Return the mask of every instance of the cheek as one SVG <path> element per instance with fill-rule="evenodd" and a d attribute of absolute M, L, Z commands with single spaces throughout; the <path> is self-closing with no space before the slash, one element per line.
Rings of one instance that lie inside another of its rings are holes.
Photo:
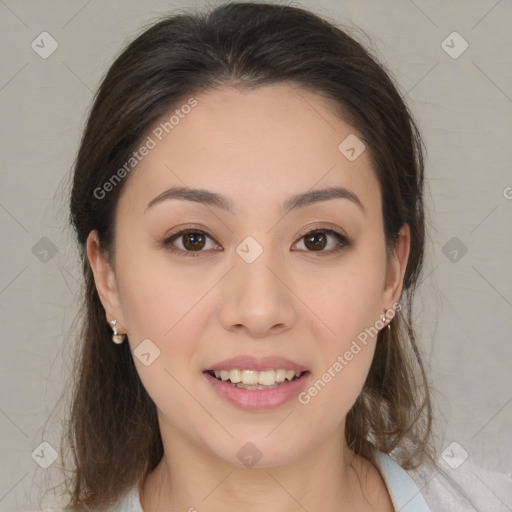
<path fill-rule="evenodd" d="M 308 305 L 324 328 L 317 332 L 317 336 L 325 341 L 330 350 L 341 350 L 367 328 L 373 326 L 379 317 L 383 288 L 385 266 L 382 262 L 382 258 L 367 258 L 365 262 L 359 253 L 354 253 L 339 266 L 330 268 L 323 277 L 318 271 L 314 277 L 308 278 L 309 282 L 305 288 Z"/>
<path fill-rule="evenodd" d="M 201 298 L 211 286 L 204 280 L 194 279 L 181 269 L 174 268 L 155 251 L 141 250 L 131 252 L 119 257 L 117 265 L 120 298 L 130 346 L 138 374 L 144 387 L 156 405 L 172 423 L 178 423 L 183 420 L 177 412 L 191 409 L 197 413 L 183 387 L 199 367 L 198 355 L 201 353 L 198 347 L 199 333 L 203 328 L 202 323 L 207 315 Z"/>
<path fill-rule="evenodd" d="M 377 305 L 371 293 L 367 293 L 365 302 L 362 296 L 352 297 L 348 294 L 338 294 L 338 302 L 330 304 L 326 317 L 334 334 L 330 333 L 317 339 L 318 362 L 315 373 L 311 375 L 309 385 L 297 399 L 303 408 L 302 418 L 311 428 L 327 432 L 335 430 L 347 415 L 362 390 L 373 359 L 378 331 L 375 325 L 377 319 L 374 313 Z"/>
<path fill-rule="evenodd" d="M 341 266 L 335 271 L 331 269 L 329 280 L 322 279 L 323 287 L 317 288 L 309 287 L 308 304 L 321 321 L 316 322 L 317 327 L 316 340 L 318 359 L 317 370 L 312 377 L 310 385 L 299 401 L 308 411 L 305 415 L 305 420 L 314 422 L 321 418 L 326 422 L 323 428 L 333 427 L 347 414 L 362 389 L 372 362 L 379 325 L 378 324 L 383 287 L 384 269 L 381 258 L 367 258 L 365 262 L 361 255 L 353 255 L 358 264 L 347 258 L 346 265 Z M 324 411 L 331 411 L 326 416 Z"/>
<path fill-rule="evenodd" d="M 205 277 L 195 279 L 181 268 L 173 267 L 154 251 L 131 251 L 119 257 L 116 263 L 119 283 L 119 289 L 128 338 L 138 373 L 144 387 L 156 405 L 173 424 L 183 423 L 183 428 L 187 429 L 183 411 L 191 410 L 197 413 L 193 402 L 183 387 L 187 388 L 192 374 L 199 369 L 198 356 L 200 352 L 198 345 L 199 333 L 207 313 L 204 309 L 206 302 L 199 301 L 212 285 Z"/>
<path fill-rule="evenodd" d="M 163 250 L 141 249 L 128 252 L 118 258 L 117 266 L 118 270 L 119 292 L 127 330 L 132 339 L 152 338 L 157 343 L 168 343 L 183 324 L 190 324 L 192 316 L 195 323 L 200 319 L 198 312 L 200 308 L 199 299 L 205 294 L 210 286 L 208 276 L 195 271 L 187 272 L 186 268 L 171 263 Z"/>

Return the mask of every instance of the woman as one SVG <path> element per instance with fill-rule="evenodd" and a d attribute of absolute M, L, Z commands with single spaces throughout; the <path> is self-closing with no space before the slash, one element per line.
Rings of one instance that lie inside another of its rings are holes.
<path fill-rule="evenodd" d="M 85 314 L 68 435 L 73 457 L 69 508 L 114 511 L 237 510 L 422 511 L 475 510 L 432 466 L 430 395 L 411 321 L 411 303 L 421 269 L 424 248 L 423 169 L 421 139 L 405 104 L 385 71 L 358 42 L 326 21 L 302 9 L 279 5 L 234 3 L 218 7 L 207 14 L 170 16 L 146 30 L 117 58 L 102 83 L 89 118 L 75 166 L 70 212 L 82 254 L 85 280 Z"/>

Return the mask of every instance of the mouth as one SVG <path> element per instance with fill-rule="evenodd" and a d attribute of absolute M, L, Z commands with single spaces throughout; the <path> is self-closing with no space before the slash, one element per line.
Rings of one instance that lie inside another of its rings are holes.
<path fill-rule="evenodd" d="M 212 391 L 224 401 L 240 409 L 254 412 L 269 410 L 280 407 L 294 400 L 303 388 L 307 386 L 310 379 L 311 373 L 309 368 L 287 358 L 278 355 L 256 356 L 247 354 L 225 359 L 209 365 L 203 370 L 203 374 Z"/>
<path fill-rule="evenodd" d="M 306 371 L 279 368 L 275 369 L 258 370 L 252 369 L 208 370 L 204 371 L 217 380 L 241 389 L 250 390 L 267 390 L 279 387 L 303 378 L 303 377 L 310 372 Z"/>

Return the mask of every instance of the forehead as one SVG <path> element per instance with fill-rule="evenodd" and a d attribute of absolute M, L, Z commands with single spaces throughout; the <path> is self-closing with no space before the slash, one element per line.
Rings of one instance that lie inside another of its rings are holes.
<path fill-rule="evenodd" d="M 319 95 L 285 84 L 280 84 L 249 90 L 226 87 L 192 95 L 196 105 L 191 108 L 182 106 L 193 104 L 188 97 L 172 107 L 145 135 L 153 140 L 154 146 L 135 168 L 125 188 L 130 204 L 143 200 L 150 200 L 168 187 L 181 186 L 209 189 L 234 198 L 235 208 L 241 211 L 248 198 L 253 198 L 255 203 L 270 205 L 274 201 L 282 203 L 284 197 L 309 190 L 331 186 L 342 186 L 350 189 L 370 203 L 380 202 L 380 194 L 368 152 L 364 151 L 352 162 L 340 148 L 342 141 L 358 136 L 357 131 L 335 113 L 333 105 Z"/>

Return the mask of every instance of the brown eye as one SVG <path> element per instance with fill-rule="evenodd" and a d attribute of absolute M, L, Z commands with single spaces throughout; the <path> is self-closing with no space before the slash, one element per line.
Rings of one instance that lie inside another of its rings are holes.
<path fill-rule="evenodd" d="M 308 252 L 316 252 L 320 255 L 327 255 L 335 253 L 350 245 L 350 243 L 346 237 L 340 233 L 330 229 L 318 229 L 309 232 L 302 237 L 296 245 L 303 244 L 305 249 L 299 248 L 304 251 Z M 335 240 L 333 244 L 331 240 Z"/>
<path fill-rule="evenodd" d="M 203 234 L 198 232 L 190 232 L 182 234 L 183 245 L 186 249 L 192 251 L 196 251 L 200 250 L 204 247 L 205 243 L 205 238 Z"/>
<path fill-rule="evenodd" d="M 211 236 L 201 230 L 193 229 L 188 229 L 176 233 L 164 240 L 162 245 L 171 252 L 178 253 L 187 256 L 198 256 L 200 253 L 205 252 L 209 249 L 219 250 L 219 248 Z"/>
<path fill-rule="evenodd" d="M 327 244 L 327 238 L 324 232 L 318 231 L 320 232 L 313 232 L 309 234 L 304 237 L 306 247 L 314 251 L 319 250 L 323 250 Z"/>

